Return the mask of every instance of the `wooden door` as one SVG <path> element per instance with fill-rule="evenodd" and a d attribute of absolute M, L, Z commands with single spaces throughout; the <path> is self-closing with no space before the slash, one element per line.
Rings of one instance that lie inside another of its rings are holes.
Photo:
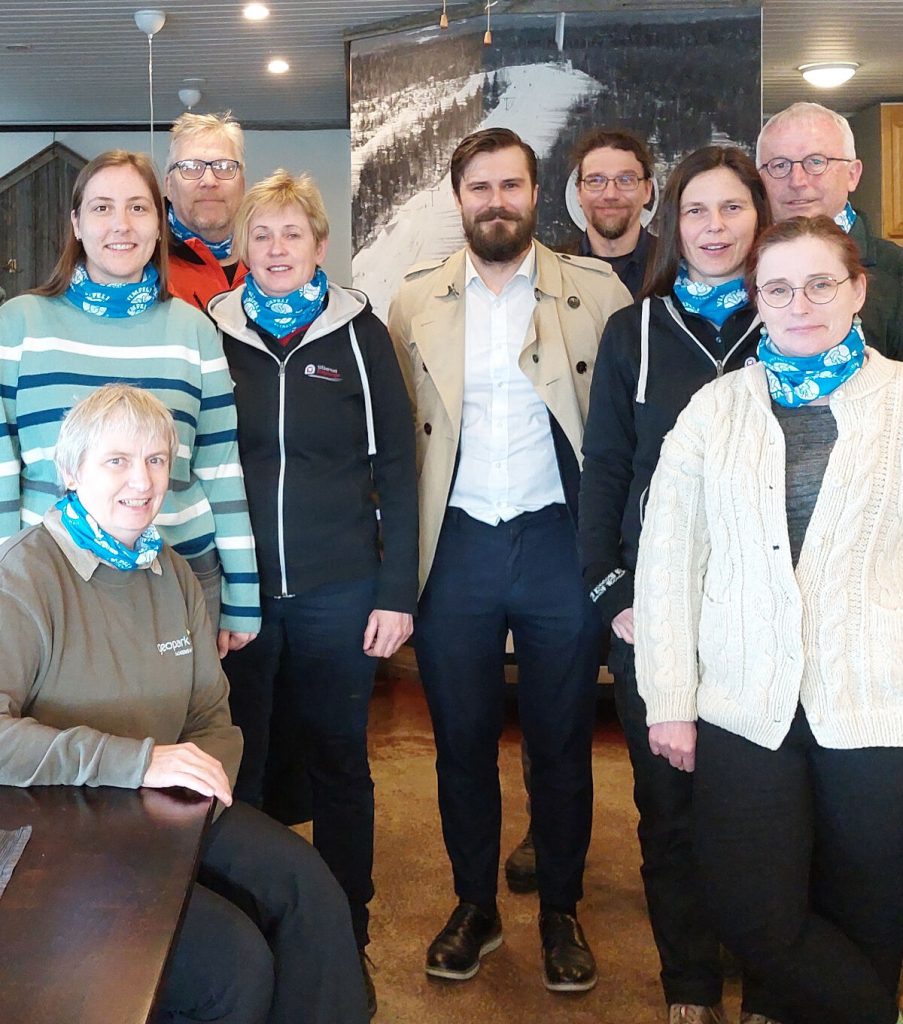
<path fill-rule="evenodd" d="M 0 179 L 0 285 L 9 299 L 37 286 L 48 277 L 60 253 L 66 236 L 72 188 L 78 173 L 87 161 L 63 145 L 55 142 Z"/>
<path fill-rule="evenodd" d="M 882 180 L 882 216 L 884 236 L 903 245 L 903 103 L 881 104 Z"/>

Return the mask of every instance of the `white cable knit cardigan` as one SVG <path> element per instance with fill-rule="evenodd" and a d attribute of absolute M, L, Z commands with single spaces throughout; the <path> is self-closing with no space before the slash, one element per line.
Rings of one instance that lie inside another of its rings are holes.
<path fill-rule="evenodd" d="M 729 374 L 699 390 L 665 440 L 651 488 L 640 545 L 636 577 L 636 664 L 639 689 L 647 705 L 647 724 L 702 719 L 770 749 L 779 748 L 801 701 L 817 743 L 826 747 L 903 746 L 903 366 L 867 348 L 867 364 L 829 398 L 838 432 L 795 572 L 791 560 L 786 513 L 784 433 L 773 413 L 761 363 Z"/>

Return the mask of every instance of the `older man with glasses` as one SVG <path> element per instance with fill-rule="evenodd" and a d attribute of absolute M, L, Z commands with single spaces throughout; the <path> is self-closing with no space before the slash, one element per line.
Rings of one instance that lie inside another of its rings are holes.
<path fill-rule="evenodd" d="M 171 293 L 203 310 L 213 296 L 241 285 L 248 270 L 231 250 L 234 219 L 245 190 L 243 132 L 228 112 L 223 114 L 182 114 L 173 124 L 164 184 L 169 203 L 170 248 L 169 279 Z"/>
<path fill-rule="evenodd" d="M 869 277 L 868 293 L 861 315 L 864 332 L 870 345 L 890 358 L 903 359 L 903 248 L 872 234 L 866 216 L 851 205 L 849 195 L 857 188 L 862 172 L 862 163 L 856 156 L 853 133 L 846 118 L 819 104 L 800 101 L 774 115 L 763 127 L 757 143 L 756 160 L 770 203 L 774 220 L 780 221 L 799 216 L 812 217 L 822 214 L 829 216 L 856 242 Z"/>

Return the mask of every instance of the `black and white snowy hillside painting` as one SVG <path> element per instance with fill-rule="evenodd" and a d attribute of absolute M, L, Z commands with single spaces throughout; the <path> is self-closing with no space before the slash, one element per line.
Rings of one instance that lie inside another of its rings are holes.
<path fill-rule="evenodd" d="M 391 298 L 407 268 L 420 261 L 446 256 L 464 243 L 448 177 L 448 160 L 461 137 L 482 127 L 511 127 L 535 148 L 539 158 L 540 203 L 538 237 L 554 249 L 572 244 L 578 232 L 566 209 L 564 194 L 573 143 L 593 126 L 625 126 L 644 134 L 653 145 L 659 182 L 687 152 L 712 142 L 735 143 L 752 152 L 761 120 L 761 17 L 759 9 L 732 9 L 499 16 L 493 19 L 493 45 L 483 46 L 485 19 L 471 18 L 444 30 L 434 27 L 357 40 L 351 44 L 351 118 L 353 283 L 368 293 L 378 315 L 385 317 Z"/>

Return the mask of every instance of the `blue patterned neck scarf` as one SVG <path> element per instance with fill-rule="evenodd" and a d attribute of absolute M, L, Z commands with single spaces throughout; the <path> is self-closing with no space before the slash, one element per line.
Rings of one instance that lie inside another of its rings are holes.
<path fill-rule="evenodd" d="M 699 315 L 721 327 L 730 315 L 747 304 L 748 299 L 743 280 L 739 277 L 717 285 L 691 281 L 685 264 L 681 262 L 673 289 L 676 296 L 686 311 Z"/>
<path fill-rule="evenodd" d="M 61 511 L 61 522 L 79 548 L 90 551 L 103 561 L 121 570 L 133 570 L 151 565 L 162 548 L 163 541 L 155 526 L 151 524 L 139 535 L 134 548 L 130 548 L 103 529 L 84 507 L 75 492 L 69 490 L 54 506 Z"/>
<path fill-rule="evenodd" d="M 261 291 L 250 273 L 246 276 L 242 302 L 243 308 L 248 318 L 276 338 L 282 338 L 313 322 L 321 312 L 325 304 L 328 288 L 327 278 L 323 270 L 318 267 L 311 281 L 299 289 L 283 297 L 268 296 Z"/>
<path fill-rule="evenodd" d="M 865 354 L 865 340 L 857 318 L 845 339 L 828 350 L 811 356 L 793 356 L 780 353 L 766 332 L 762 334 L 758 348 L 758 358 L 764 364 L 770 395 L 777 404 L 787 408 L 796 408 L 831 393 L 856 373 L 863 366 Z"/>
<path fill-rule="evenodd" d="M 848 201 L 842 211 L 834 218 L 835 223 L 847 234 L 850 232 L 857 218 L 857 214 Z"/>
<path fill-rule="evenodd" d="M 78 264 L 65 295 L 72 304 L 85 312 L 100 317 L 121 318 L 134 317 L 146 311 L 159 299 L 159 275 L 152 263 L 146 266 L 140 282 L 130 283 L 99 284 L 92 281 L 83 264 Z"/>
<path fill-rule="evenodd" d="M 173 207 L 169 204 L 167 218 L 170 228 L 174 237 L 181 242 L 194 238 L 202 242 L 217 260 L 224 260 L 229 258 L 232 253 L 233 235 L 229 236 L 221 242 L 211 242 L 194 232 L 175 215 Z"/>

